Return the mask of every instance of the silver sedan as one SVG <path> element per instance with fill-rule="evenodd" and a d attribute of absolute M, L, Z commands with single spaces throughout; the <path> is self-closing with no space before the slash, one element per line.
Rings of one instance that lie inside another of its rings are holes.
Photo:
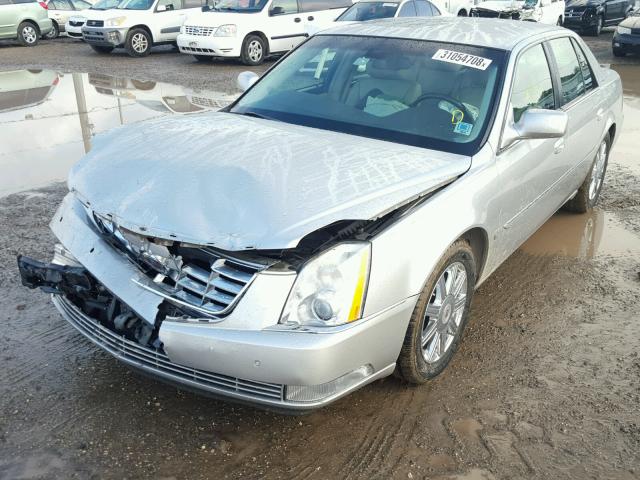
<path fill-rule="evenodd" d="M 338 27 L 314 36 L 286 56 L 261 78 L 246 72 L 238 81 L 246 91 L 235 103 L 219 112 L 164 119 L 122 128 L 97 140 L 94 149 L 73 168 L 69 180 L 70 191 L 50 225 L 59 240 L 53 264 L 19 256 L 23 283 L 52 293 L 55 306 L 77 330 L 122 361 L 159 378 L 214 395 L 292 412 L 321 407 L 368 383 L 395 372 L 411 383 L 425 383 L 443 371 L 461 342 L 474 290 L 515 250 L 559 208 L 583 213 L 595 205 L 603 185 L 608 156 L 623 121 L 621 80 L 614 71 L 600 67 L 582 39 L 566 29 L 532 23 L 482 19 L 440 18 L 377 21 Z"/>

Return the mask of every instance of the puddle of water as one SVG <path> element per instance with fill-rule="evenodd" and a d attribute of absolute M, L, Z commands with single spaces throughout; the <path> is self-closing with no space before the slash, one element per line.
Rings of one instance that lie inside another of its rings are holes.
<path fill-rule="evenodd" d="M 124 124 L 134 123 L 169 114 L 190 114 L 222 108 L 232 101 L 236 94 L 194 90 L 170 84 L 93 74 L 73 73 L 62 73 L 46 70 L 21 70 L 0 73 L 0 186 L 0 197 L 13 193 L 44 186 L 53 182 L 65 180 L 70 167 L 91 149 L 93 136 Z"/>
<path fill-rule="evenodd" d="M 522 245 L 521 250 L 533 255 L 561 255 L 587 259 L 595 258 L 608 255 L 624 255 L 632 253 L 640 253 L 640 238 L 626 228 L 610 213 L 595 209 L 587 214 L 576 214 L 565 212 L 558 212 L 552 217 Z"/>
<path fill-rule="evenodd" d="M 622 130 L 618 136 L 618 140 L 611 154 L 610 161 L 624 166 L 632 170 L 636 174 L 640 176 L 640 157 L 638 153 L 640 138 L 640 66 L 634 65 L 613 65 L 611 68 L 618 72 L 621 78 L 623 86 L 624 104 L 623 110 L 624 116 L 624 122 Z"/>
<path fill-rule="evenodd" d="M 474 439 L 474 440 L 479 438 L 478 432 L 483 428 L 481 424 L 476 420 L 472 418 L 465 418 L 456 420 L 452 423 L 452 427 L 455 432 L 462 437 L 469 439 Z"/>

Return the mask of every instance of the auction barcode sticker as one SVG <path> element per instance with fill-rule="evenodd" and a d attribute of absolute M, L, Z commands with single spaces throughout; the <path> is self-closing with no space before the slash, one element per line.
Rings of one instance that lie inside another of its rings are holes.
<path fill-rule="evenodd" d="M 432 59 L 445 62 L 462 65 L 481 70 L 486 70 L 493 60 L 487 58 L 459 52 L 444 49 L 440 49 L 433 55 Z"/>

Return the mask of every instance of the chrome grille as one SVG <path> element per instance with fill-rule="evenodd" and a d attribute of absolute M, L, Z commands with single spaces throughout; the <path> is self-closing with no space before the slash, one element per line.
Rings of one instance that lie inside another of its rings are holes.
<path fill-rule="evenodd" d="M 134 279 L 135 283 L 179 306 L 185 307 L 206 316 L 215 318 L 228 314 L 240 299 L 259 271 L 263 270 L 268 265 L 256 264 L 232 258 L 223 258 L 221 253 L 210 248 L 200 249 L 206 256 L 207 267 L 190 260 L 172 256 L 167 249 L 164 256 L 159 256 L 157 252 L 153 253 L 148 239 L 118 227 L 115 223 L 94 213 L 91 215 L 96 225 L 109 239 L 112 245 L 122 251 L 147 274 L 149 281 L 143 283 Z M 150 267 L 154 272 L 148 273 Z"/>
<path fill-rule="evenodd" d="M 196 96 L 192 96 L 190 101 L 195 105 L 210 108 L 222 108 L 228 106 L 231 102 L 231 100 L 227 101 L 221 101 L 212 99 L 205 97 Z"/>
<path fill-rule="evenodd" d="M 209 36 L 213 34 L 218 27 L 197 26 L 193 26 L 185 25 L 185 33 L 190 35 L 199 36 Z"/>
<path fill-rule="evenodd" d="M 104 25 L 104 21 L 102 20 L 87 20 L 86 25 L 90 27 L 103 27 Z"/>
<path fill-rule="evenodd" d="M 151 371 L 161 377 L 188 385 L 195 386 L 213 393 L 228 394 L 235 394 L 247 397 L 279 401 L 283 399 L 284 385 L 245 380 L 229 376 L 191 368 L 173 363 L 165 353 L 160 350 L 144 347 L 117 334 L 86 315 L 66 298 L 57 295 L 52 297 L 53 302 L 65 319 L 84 335 L 97 345 L 124 362 L 147 371 Z"/>

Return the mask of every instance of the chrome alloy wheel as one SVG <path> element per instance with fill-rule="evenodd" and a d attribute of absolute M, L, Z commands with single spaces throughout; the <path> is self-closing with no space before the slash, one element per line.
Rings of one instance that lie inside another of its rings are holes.
<path fill-rule="evenodd" d="M 456 336 L 459 332 L 466 304 L 467 290 L 467 272 L 462 262 L 455 262 L 448 266 L 439 278 L 431 294 L 425 313 L 421 338 L 424 361 L 431 364 L 440 360 L 449 350 Z"/>
<path fill-rule="evenodd" d="M 131 46 L 134 51 L 138 53 L 143 53 L 147 50 L 149 46 L 147 38 L 144 34 L 140 33 L 135 33 L 131 39 Z"/>
<path fill-rule="evenodd" d="M 27 25 L 23 27 L 22 32 L 22 36 L 24 40 L 27 44 L 32 44 L 36 42 L 37 40 L 37 32 L 35 28 L 31 25 Z"/>
<path fill-rule="evenodd" d="M 263 53 L 263 48 L 261 43 L 257 40 L 252 40 L 248 46 L 248 56 L 252 62 L 258 62 L 262 59 Z"/>
<path fill-rule="evenodd" d="M 607 143 L 603 140 L 600 145 L 594 163 L 591 173 L 591 177 L 588 189 L 589 201 L 593 202 L 601 188 L 604 177 L 607 155 Z"/>

